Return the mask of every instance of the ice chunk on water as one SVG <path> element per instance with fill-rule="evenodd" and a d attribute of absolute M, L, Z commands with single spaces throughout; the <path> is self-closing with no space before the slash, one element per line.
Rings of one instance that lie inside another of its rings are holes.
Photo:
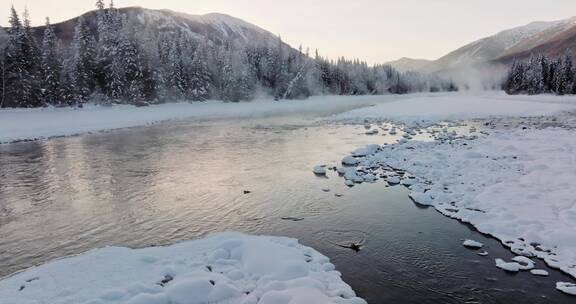
<path fill-rule="evenodd" d="M 548 271 L 539 269 L 534 269 L 530 271 L 531 273 L 532 274 L 536 276 L 547 276 L 549 275 Z"/>
<path fill-rule="evenodd" d="M 484 245 L 481 243 L 477 241 L 471 240 L 468 239 L 463 242 L 463 246 L 467 247 L 468 248 L 478 249 L 483 247 Z"/>

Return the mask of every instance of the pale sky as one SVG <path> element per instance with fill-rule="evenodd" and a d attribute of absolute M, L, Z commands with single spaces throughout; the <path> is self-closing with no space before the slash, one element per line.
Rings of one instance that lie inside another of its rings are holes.
<path fill-rule="evenodd" d="M 115 0 L 116 7 L 135 6 L 157 9 L 165 8 L 192 14 L 202 14 L 212 12 L 225 13 L 245 20 L 281 36 L 287 42 L 296 47 L 301 44 L 313 50 L 317 48 L 322 54 L 331 58 L 342 55 L 351 58 L 360 58 L 371 63 L 381 63 L 403 57 L 435 59 L 465 44 L 508 28 L 523 25 L 533 21 L 545 21 L 563 19 L 576 15 L 576 0 L 367 0 L 161 0 Z M 33 23 L 37 25 L 43 23 L 47 15 L 54 22 L 63 21 L 94 8 L 95 0 L 0 0 L 0 10 L 1 25 L 7 25 L 10 5 L 21 11 L 25 6 L 29 8 Z"/>

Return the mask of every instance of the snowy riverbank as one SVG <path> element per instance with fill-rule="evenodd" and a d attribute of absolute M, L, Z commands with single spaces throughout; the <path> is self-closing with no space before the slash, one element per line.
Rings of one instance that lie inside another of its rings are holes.
<path fill-rule="evenodd" d="M 82 108 L 0 109 L 0 143 L 4 143 L 23 140 L 43 139 L 52 137 L 73 135 L 131 127 L 142 126 L 164 121 L 183 119 L 196 119 L 200 120 L 263 117 L 277 115 L 306 114 L 327 115 L 398 99 L 405 97 L 390 95 L 384 96 L 333 96 L 313 97 L 306 100 L 276 101 L 270 100 L 259 100 L 251 102 L 229 103 L 214 101 L 191 103 L 185 102 L 154 105 L 147 107 L 138 107 L 126 105 L 118 105 L 107 107 L 89 105 Z"/>
<path fill-rule="evenodd" d="M 393 122 L 400 125 L 393 132 L 389 125 L 379 126 L 380 133 L 395 139 L 394 144 L 370 147 L 369 153 L 354 153 L 342 162 L 354 165 L 340 170 L 348 184 L 370 181 L 380 178 L 392 184 L 403 184 L 411 190 L 411 198 L 419 204 L 432 206 L 444 215 L 472 224 L 481 232 L 492 235 L 519 256 L 542 258 L 549 267 L 559 269 L 576 278 L 576 183 L 576 119 L 570 114 L 548 117 L 539 115 L 552 115 L 564 111 L 574 111 L 574 98 L 546 96 L 536 97 L 477 96 L 469 97 L 455 95 L 436 98 L 417 98 L 344 113 L 333 119 L 356 122 Z M 476 123 L 462 124 L 456 121 L 473 118 L 487 118 Z M 433 141 L 421 141 L 414 139 L 427 134 L 437 139 Z M 449 119 L 453 121 L 445 125 L 433 125 Z M 519 116 L 540 116 L 534 118 L 504 118 Z"/>
<path fill-rule="evenodd" d="M 110 304 L 114 303 L 137 304 L 175 304 L 216 303 L 239 304 L 315 304 L 361 304 L 366 302 L 356 296 L 350 287 L 341 280 L 340 275 L 326 257 L 312 249 L 301 245 L 294 239 L 274 237 L 259 237 L 233 233 L 225 233 L 166 247 L 157 247 L 134 250 L 123 248 L 107 248 L 91 251 L 82 255 L 52 262 L 15 275 L 0 282 L 0 298 L 3 304 L 32 304 L 47 303 L 56 304 L 73 303 Z"/>
<path fill-rule="evenodd" d="M 501 92 L 483 92 L 473 93 L 463 92 L 461 93 L 426 95 L 413 95 L 409 98 L 396 102 L 392 102 L 375 106 L 353 110 L 336 116 L 332 119 L 339 121 L 360 122 L 367 120 L 383 120 L 412 125 L 416 123 L 424 125 L 441 121 L 496 117 L 510 117 L 550 115 L 564 111 L 576 111 L 576 96 L 561 97 L 550 95 L 526 96 L 511 96 Z"/>

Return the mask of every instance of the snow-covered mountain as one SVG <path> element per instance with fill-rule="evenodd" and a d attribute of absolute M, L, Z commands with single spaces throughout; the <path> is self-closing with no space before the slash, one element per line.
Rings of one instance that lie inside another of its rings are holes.
<path fill-rule="evenodd" d="M 551 37 L 561 36 L 566 31 L 574 27 L 576 18 L 547 22 L 535 22 L 522 26 L 503 31 L 495 35 L 478 40 L 462 47 L 424 66 L 421 70 L 428 73 L 463 69 L 488 62 L 494 61 L 504 57 L 513 57 L 517 54 L 529 52 L 537 46 L 544 44 L 550 41 Z"/>
<path fill-rule="evenodd" d="M 256 42 L 269 43 L 275 43 L 279 39 L 275 35 L 257 26 L 237 18 L 224 14 L 214 13 L 203 15 L 194 15 L 166 10 L 155 10 L 138 7 L 120 8 L 121 13 L 126 16 L 126 24 L 136 29 L 134 32 L 145 38 L 150 38 L 158 35 L 163 32 L 171 32 L 178 31 L 199 39 L 204 38 L 214 42 L 234 40 L 238 42 L 252 43 Z M 66 43 L 72 39 L 74 27 L 77 23 L 78 17 L 54 25 L 57 36 Z M 91 11 L 81 16 L 95 33 L 97 24 L 97 11 Z M 41 39 L 44 31 L 43 26 L 34 28 L 36 36 Z"/>
<path fill-rule="evenodd" d="M 542 54 L 551 57 L 556 57 L 561 56 L 567 53 L 574 57 L 576 54 L 576 17 L 565 20 L 556 25 L 538 33 L 528 38 L 523 40 L 507 50 L 504 54 L 499 57 L 497 61 L 506 62 L 510 62 L 515 58 L 520 60 L 529 58 L 532 54 Z"/>
<path fill-rule="evenodd" d="M 428 64 L 432 61 L 428 60 L 422 59 L 415 59 L 404 57 L 399 59 L 398 60 L 385 63 L 385 65 L 389 65 L 391 66 L 400 72 L 413 71 L 419 70 L 419 69 Z"/>

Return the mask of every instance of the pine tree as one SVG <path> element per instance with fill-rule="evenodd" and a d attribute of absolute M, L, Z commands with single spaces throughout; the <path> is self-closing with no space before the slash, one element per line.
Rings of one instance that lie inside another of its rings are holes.
<path fill-rule="evenodd" d="M 559 65 L 556 71 L 555 92 L 561 95 L 567 94 L 571 94 L 573 90 L 572 86 L 575 78 L 574 73 L 572 60 L 571 60 L 570 56 L 566 55 L 563 60 L 559 60 Z"/>
<path fill-rule="evenodd" d="M 121 97 L 126 101 L 131 101 L 140 104 L 153 97 L 154 90 L 150 88 L 151 74 L 148 59 L 137 41 L 134 39 L 132 34 L 127 32 L 128 28 L 124 27 L 120 33 L 117 57 L 120 59 L 121 66 L 122 78 L 124 82 L 124 86 Z"/>
<path fill-rule="evenodd" d="M 543 82 L 543 71 L 541 63 L 541 56 L 532 56 L 528 62 L 525 74 L 524 81 L 525 81 L 523 85 L 526 89 L 527 93 L 531 95 L 539 94 L 543 92 L 544 83 Z"/>
<path fill-rule="evenodd" d="M 41 99 L 40 78 L 41 53 L 38 47 L 36 40 L 33 35 L 29 12 L 27 8 L 25 8 L 24 15 L 24 57 L 26 69 L 25 84 L 26 88 L 24 92 L 23 101 L 29 107 L 43 106 L 44 104 Z"/>
<path fill-rule="evenodd" d="M 508 73 L 507 79 L 504 85 L 505 91 L 509 94 L 517 94 L 525 92 L 525 85 L 527 82 L 525 79 L 525 71 L 524 64 L 516 60 L 515 59 Z"/>
<path fill-rule="evenodd" d="M 55 105 L 60 101 L 60 87 L 61 61 L 58 49 L 59 44 L 53 28 L 48 18 L 47 18 L 42 44 L 41 78 L 41 87 L 42 99 L 44 103 Z"/>
<path fill-rule="evenodd" d="M 0 37 L 0 108 L 3 108 L 6 97 L 6 59 L 5 55 L 6 51 L 5 41 L 7 41 L 8 40 L 3 38 L 5 37 Z M 4 34 L 1 31 L 0 29 L 0 34 Z"/>
<path fill-rule="evenodd" d="M 206 42 L 202 41 L 196 50 L 194 56 L 191 66 L 190 85 L 190 96 L 193 101 L 203 101 L 207 100 L 210 96 L 211 88 L 211 76 L 210 71 L 207 65 L 208 63 L 208 50 L 206 46 Z"/>
<path fill-rule="evenodd" d="M 71 90 L 70 103 L 81 103 L 85 101 L 95 89 L 95 65 L 94 58 L 96 53 L 94 47 L 95 43 L 93 38 L 90 34 L 89 29 L 85 22 L 83 17 L 80 17 L 74 31 L 73 40 L 71 44 L 71 60 L 69 72 L 69 78 Z"/>
<path fill-rule="evenodd" d="M 37 92 L 38 88 L 37 75 L 38 61 L 37 50 L 30 31 L 30 23 L 28 18 L 26 17 L 23 25 L 14 8 L 12 7 L 11 12 L 8 44 L 6 48 L 6 85 L 4 106 L 13 107 L 32 107 L 40 105 Z"/>
<path fill-rule="evenodd" d="M 185 69 L 184 62 L 184 56 L 183 51 L 179 42 L 179 37 L 172 37 L 171 41 L 169 41 L 167 59 L 167 73 L 166 75 L 167 85 L 170 90 L 172 95 L 176 98 L 181 99 L 185 98 L 186 93 L 188 85 L 187 76 Z"/>
<path fill-rule="evenodd" d="M 105 93 L 115 102 L 121 102 L 126 93 L 127 86 L 126 72 L 125 68 L 126 66 L 124 49 L 126 46 L 126 41 L 123 34 L 124 20 L 120 12 L 114 8 L 112 0 L 108 11 L 107 9 L 108 15 L 107 25 L 108 32 L 105 36 L 103 48 L 104 54 L 104 71 L 106 72 L 105 85 Z"/>

